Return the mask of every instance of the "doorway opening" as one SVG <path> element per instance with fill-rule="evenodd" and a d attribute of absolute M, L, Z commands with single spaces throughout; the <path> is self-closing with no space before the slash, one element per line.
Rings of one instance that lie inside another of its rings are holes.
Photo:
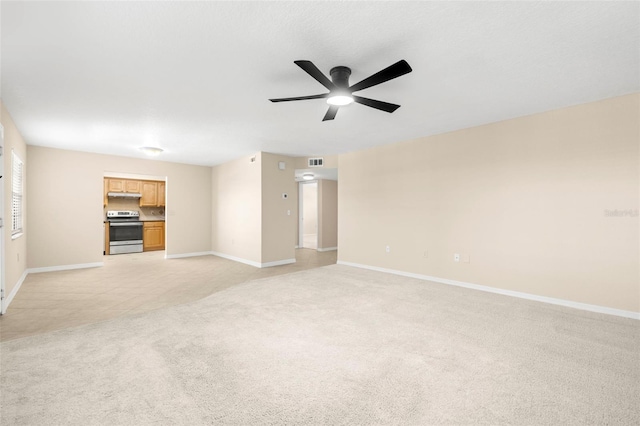
<path fill-rule="evenodd" d="M 318 183 L 314 181 L 312 182 L 299 182 L 299 247 L 317 250 L 318 246 Z"/>
<path fill-rule="evenodd" d="M 128 254 L 152 251 L 162 251 L 166 253 L 167 244 L 165 220 L 166 199 L 168 180 L 166 176 L 157 176 L 137 174 L 109 172 L 105 171 L 103 175 L 104 185 L 103 216 L 104 236 L 102 250 L 104 255 Z"/>

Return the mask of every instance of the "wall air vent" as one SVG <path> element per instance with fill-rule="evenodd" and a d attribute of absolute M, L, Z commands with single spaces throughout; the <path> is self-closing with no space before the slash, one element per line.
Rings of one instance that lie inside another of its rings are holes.
<path fill-rule="evenodd" d="M 308 167 L 323 167 L 323 158 L 308 158 Z"/>

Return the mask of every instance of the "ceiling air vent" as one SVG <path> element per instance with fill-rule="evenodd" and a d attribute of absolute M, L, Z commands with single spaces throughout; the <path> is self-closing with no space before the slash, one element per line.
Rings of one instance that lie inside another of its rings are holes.
<path fill-rule="evenodd" d="M 308 167 L 323 167 L 323 158 L 308 158 Z"/>

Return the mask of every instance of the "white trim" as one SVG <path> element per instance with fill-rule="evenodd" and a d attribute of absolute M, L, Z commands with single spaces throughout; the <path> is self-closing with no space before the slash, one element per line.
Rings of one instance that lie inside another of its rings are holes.
<path fill-rule="evenodd" d="M 287 259 L 276 261 L 262 263 L 260 267 L 263 268 L 277 266 L 289 264 L 296 263 L 296 259 L 294 258 L 292 259 Z"/>
<path fill-rule="evenodd" d="M 94 263 L 77 264 L 54 266 L 49 267 L 31 268 L 28 269 L 28 273 L 38 273 L 60 271 L 67 270 L 82 269 L 87 268 L 100 267 L 104 266 L 104 262 L 96 262 Z"/>
<path fill-rule="evenodd" d="M 238 257 L 218 252 L 211 251 L 209 254 L 220 257 L 230 260 L 242 263 L 259 268 L 263 268 L 283 265 L 295 263 L 296 262 L 296 258 L 263 263 L 261 263 Z"/>
<path fill-rule="evenodd" d="M 10 293 L 3 302 L 2 304 L 1 311 L 2 314 L 5 314 L 7 310 L 9 305 L 17 293 L 27 276 L 30 270 L 26 269 L 25 270 Z"/>
<path fill-rule="evenodd" d="M 339 260 L 337 264 L 387 273 L 423 280 L 430 281 L 482 291 L 515 297 L 577 309 L 599 313 L 640 320 L 640 312 L 627 311 L 603 306 L 588 304 L 561 299 L 508 290 L 492 287 L 447 279 L 418 274 L 397 270 L 382 268 Z"/>
<path fill-rule="evenodd" d="M 211 254 L 220 257 L 230 260 L 250 265 L 259 268 L 261 267 L 261 263 L 241 258 L 229 255 L 222 253 L 212 251 Z"/>
<path fill-rule="evenodd" d="M 327 248 L 318 248 L 317 251 L 321 252 L 334 251 L 338 249 L 337 247 L 329 247 Z"/>
<path fill-rule="evenodd" d="M 180 258 L 195 257 L 199 256 L 212 255 L 212 252 L 208 251 L 204 251 L 206 252 L 199 252 L 187 253 L 175 254 L 167 255 L 165 252 L 165 259 L 173 259 Z"/>

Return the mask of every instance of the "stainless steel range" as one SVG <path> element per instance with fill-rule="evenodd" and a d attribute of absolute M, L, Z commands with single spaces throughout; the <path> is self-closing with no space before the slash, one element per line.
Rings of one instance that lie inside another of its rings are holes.
<path fill-rule="evenodd" d="M 110 254 L 138 253 L 143 251 L 143 222 L 140 221 L 138 211 L 107 211 L 107 220 L 109 224 L 109 244 Z"/>

